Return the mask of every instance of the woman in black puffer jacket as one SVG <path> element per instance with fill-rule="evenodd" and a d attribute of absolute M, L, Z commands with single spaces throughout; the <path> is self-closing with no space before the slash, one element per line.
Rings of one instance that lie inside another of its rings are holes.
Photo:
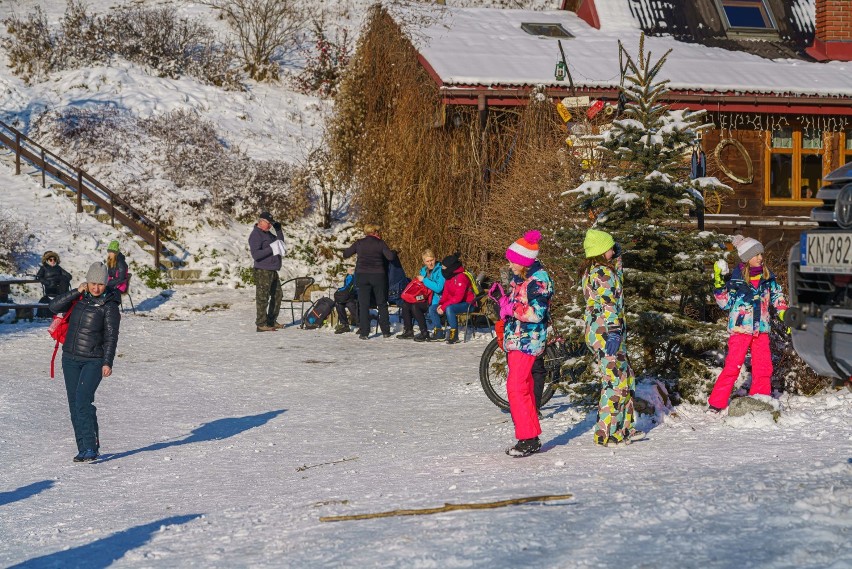
<path fill-rule="evenodd" d="M 71 310 L 66 338 L 63 347 L 62 366 L 72 423 L 79 453 L 74 457 L 74 462 L 89 462 L 97 459 L 99 446 L 98 427 L 94 402 L 95 392 L 102 378 L 110 376 L 116 351 L 120 321 L 120 301 L 118 292 L 106 290 L 108 273 L 106 265 L 100 262 L 92 264 L 87 274 L 87 282 L 80 285 L 77 289 L 57 297 L 48 306 L 54 314 Z"/>

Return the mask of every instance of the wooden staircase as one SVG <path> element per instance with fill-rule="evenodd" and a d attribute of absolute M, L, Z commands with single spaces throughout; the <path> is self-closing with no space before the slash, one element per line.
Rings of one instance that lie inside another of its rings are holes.
<path fill-rule="evenodd" d="M 164 233 L 160 226 L 80 168 L 72 165 L 15 129 L 0 120 L 0 158 L 14 166 L 16 176 L 22 174 L 22 165 L 31 166 L 24 173 L 40 180 L 41 186 L 65 195 L 76 202 L 78 213 L 86 213 L 97 220 L 120 230 L 153 257 L 153 266 L 167 272 L 171 284 L 188 284 L 210 280 L 201 278 L 201 271 L 185 268 L 190 255 L 181 245 L 164 237 Z"/>

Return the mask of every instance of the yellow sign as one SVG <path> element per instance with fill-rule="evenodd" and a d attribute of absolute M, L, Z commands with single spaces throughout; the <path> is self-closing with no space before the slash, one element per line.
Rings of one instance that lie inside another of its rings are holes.
<path fill-rule="evenodd" d="M 572 115 L 568 109 L 561 102 L 557 102 L 557 110 L 563 121 L 567 123 L 572 120 Z"/>

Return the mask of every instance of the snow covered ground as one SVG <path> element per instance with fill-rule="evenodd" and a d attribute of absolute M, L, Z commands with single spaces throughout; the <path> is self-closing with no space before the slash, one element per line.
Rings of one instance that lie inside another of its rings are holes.
<path fill-rule="evenodd" d="M 477 366 L 486 338 L 453 347 L 333 335 L 329 329 L 303 331 L 293 327 L 269 335 L 254 332 L 254 289 L 236 288 L 238 269 L 249 265 L 245 242 L 250 226 L 236 223 L 183 236 L 183 244 L 200 257 L 192 266 L 224 275 L 212 284 L 180 288 L 165 296 L 134 281 L 132 292 L 140 314 L 124 317 L 114 375 L 98 391 L 103 461 L 90 465 L 73 464 L 74 446 L 62 379 L 48 380 L 52 347 L 44 322 L 11 323 L 8 315 L 0 323 L 0 566 L 55 567 L 366 567 L 798 567 L 852 567 L 852 395 L 848 391 L 809 398 L 784 398 L 780 422 L 753 416 L 714 422 L 689 405 L 652 428 L 647 440 L 625 448 L 603 449 L 592 445 L 593 415 L 557 396 L 545 410 L 542 454 L 513 460 L 502 452 L 513 440 L 510 418 L 488 402 L 478 383 Z M 36 110 L 122 99 L 133 112 L 146 116 L 186 104 L 214 120 L 226 136 L 259 157 L 292 156 L 318 134 L 324 103 L 274 87 L 252 85 L 248 93 L 225 94 L 185 79 L 173 82 L 152 78 L 136 67 L 118 62 L 112 67 L 64 72 L 42 84 L 27 86 L 0 68 L 0 106 L 5 116 L 26 122 Z M 1 209 L 28 226 L 30 254 L 20 259 L 22 271 L 34 273 L 44 249 L 59 251 L 63 266 L 78 278 L 118 232 L 83 215 L 77 216 L 71 201 L 0 165 Z M 490 510 L 331 523 L 319 522 L 319 517 L 567 493 L 571 500 Z M 326 235 L 306 225 L 292 229 L 291 247 L 314 238 L 352 239 L 344 230 Z M 0 16 L 33 8 L 35 0 L 0 0 Z M 336 6 L 354 22 L 369 0 L 344 0 Z M 151 257 L 122 237 L 128 259 L 146 265 Z M 307 272 L 304 257 L 286 258 L 284 276 Z M 36 286 L 11 291 L 18 302 L 41 296 Z M 52 20 L 61 16 L 65 2 L 41 1 Z M 197 2 L 174 2 L 187 15 L 209 10 Z M 97 0 L 89 3 L 100 12 L 119 1 Z M 74 87 L 83 83 L 101 86 L 99 91 Z M 534 8 L 553 3 L 529 0 Z"/>
<path fill-rule="evenodd" d="M 509 418 L 488 401 L 478 385 L 477 365 L 488 336 L 455 347 L 333 334 L 330 329 L 255 333 L 253 291 L 188 286 L 167 297 L 136 299 L 142 310 L 123 319 L 114 376 L 103 381 L 97 397 L 104 460 L 95 464 L 72 464 L 75 451 L 61 377 L 47 379 L 52 345 L 43 322 L 0 325 L 0 536 L 0 565 L 36 567 L 200 567 L 833 567 L 852 566 L 852 395 L 847 391 L 806 398 L 784 398 L 780 422 L 752 417 L 713 422 L 695 408 L 678 409 L 683 418 L 651 428 L 648 439 L 625 448 L 599 448 L 592 444 L 593 417 L 557 396 L 545 409 L 543 453 L 524 459 L 510 459 L 503 452 L 514 436 Z M 319 517 L 567 493 L 574 497 L 562 502 L 419 516 L 325 523 Z"/>

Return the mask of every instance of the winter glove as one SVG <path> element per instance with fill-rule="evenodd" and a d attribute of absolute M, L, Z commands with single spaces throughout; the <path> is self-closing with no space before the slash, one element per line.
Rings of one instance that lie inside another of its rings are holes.
<path fill-rule="evenodd" d="M 778 316 L 779 320 L 783 323 L 785 323 L 786 310 L 787 309 L 778 311 Z M 786 334 L 789 335 L 791 334 L 791 329 L 788 325 L 785 329 Z"/>
<path fill-rule="evenodd" d="M 500 299 L 506 296 L 506 294 L 500 282 L 495 282 L 490 286 L 488 293 L 489 298 L 490 298 L 499 304 L 500 303 Z"/>
<path fill-rule="evenodd" d="M 274 221 L 272 224 L 273 228 L 277 231 L 280 231 L 282 228 L 282 226 L 281 222 L 277 221 Z"/>
<path fill-rule="evenodd" d="M 500 318 L 504 320 L 507 318 L 511 317 L 513 313 L 512 308 L 512 302 L 508 296 L 502 296 L 498 301 L 500 308 Z"/>
<path fill-rule="evenodd" d="M 622 252 L 622 248 L 620 244 L 616 242 L 613 246 L 613 250 L 614 254 L 613 253 L 613 258 L 617 258 L 621 256 Z"/>
<path fill-rule="evenodd" d="M 717 288 L 724 288 L 724 282 L 723 275 L 728 273 L 728 266 L 726 261 L 719 259 L 714 264 L 714 286 Z"/>
<path fill-rule="evenodd" d="M 616 354 L 620 346 L 621 342 L 621 332 L 609 332 L 606 339 L 605 348 L 605 352 L 607 356 L 612 356 Z"/>

